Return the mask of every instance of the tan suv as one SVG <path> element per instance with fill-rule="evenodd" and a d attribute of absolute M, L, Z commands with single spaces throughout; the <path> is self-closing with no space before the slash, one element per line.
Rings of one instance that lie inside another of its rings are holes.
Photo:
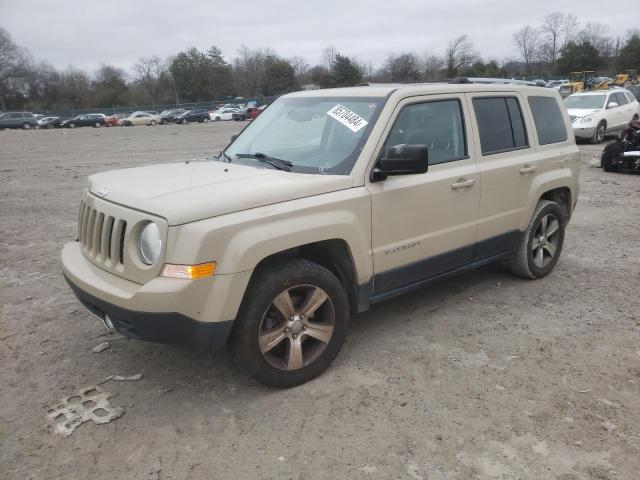
<path fill-rule="evenodd" d="M 295 93 L 281 97 L 244 129 L 218 157 L 207 161 L 174 163 L 107 172 L 91 176 L 81 199 L 78 240 L 65 245 L 62 254 L 63 273 L 81 303 L 108 327 L 132 337 L 211 350 L 230 344 L 237 360 L 259 381 L 273 386 L 292 386 L 309 380 L 327 368 L 344 343 L 351 314 L 366 310 L 373 304 L 459 272 L 505 258 L 517 275 L 541 279 L 553 269 L 562 249 L 565 229 L 578 197 L 579 156 L 569 119 L 557 91 L 533 86 L 446 84 L 369 86 Z"/>

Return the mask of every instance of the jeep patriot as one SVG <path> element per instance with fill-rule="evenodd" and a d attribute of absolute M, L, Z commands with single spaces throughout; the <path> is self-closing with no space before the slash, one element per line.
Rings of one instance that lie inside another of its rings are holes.
<path fill-rule="evenodd" d="M 566 227 L 578 198 L 579 156 L 568 115 L 556 90 L 524 85 L 442 84 L 381 85 L 299 92 L 282 96 L 253 121 L 215 158 L 105 172 L 91 176 L 81 197 L 77 239 L 62 250 L 63 274 L 82 305 L 108 328 L 136 338 L 212 351 L 229 344 L 236 361 L 260 382 L 284 388 L 302 383 L 322 373 L 338 354 L 347 333 L 350 316 L 384 300 L 454 274 L 503 258 L 518 276 L 535 279 L 549 275 L 561 253 Z"/>

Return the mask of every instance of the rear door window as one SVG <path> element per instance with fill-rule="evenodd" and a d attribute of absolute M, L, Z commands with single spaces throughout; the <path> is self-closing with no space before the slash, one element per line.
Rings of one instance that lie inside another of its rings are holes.
<path fill-rule="evenodd" d="M 533 117 L 539 143 L 541 145 L 563 142 L 567 140 L 567 134 L 564 119 L 555 98 L 543 96 L 529 96 L 528 101 Z"/>
<path fill-rule="evenodd" d="M 480 138 L 482 154 L 488 155 L 526 148 L 528 147 L 528 139 L 520 105 L 516 97 L 475 97 L 473 102 Z"/>
<path fill-rule="evenodd" d="M 628 103 L 628 101 L 625 95 L 621 92 L 616 92 L 614 101 L 616 101 L 620 107 L 621 106 L 624 105 Z"/>

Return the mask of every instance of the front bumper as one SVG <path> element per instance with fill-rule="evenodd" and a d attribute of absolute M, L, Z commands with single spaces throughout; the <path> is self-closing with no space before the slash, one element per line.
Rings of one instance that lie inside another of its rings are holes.
<path fill-rule="evenodd" d="M 152 342 L 171 344 L 196 351 L 216 351 L 224 347 L 231 331 L 233 321 L 215 322 L 201 322 L 178 313 L 141 312 L 122 308 L 97 298 L 82 290 L 65 275 L 65 279 L 70 286 L 81 305 L 93 315 L 99 318 L 103 323 L 108 319 L 112 324 L 115 330 L 129 337 Z"/>
<path fill-rule="evenodd" d="M 596 128 L 595 126 L 591 127 L 582 127 L 574 126 L 573 128 L 574 136 L 580 138 L 585 139 L 589 139 L 593 137 L 595 133 Z"/>
<path fill-rule="evenodd" d="M 173 344 L 197 350 L 221 348 L 226 342 L 251 275 L 250 271 L 195 280 L 186 280 L 157 277 L 142 285 L 117 276 L 95 265 L 84 256 L 79 242 L 72 242 L 65 245 L 62 252 L 62 268 L 65 278 L 80 301 L 89 311 L 103 320 L 107 314 L 112 320 L 116 329 L 125 335 L 150 341 Z"/>

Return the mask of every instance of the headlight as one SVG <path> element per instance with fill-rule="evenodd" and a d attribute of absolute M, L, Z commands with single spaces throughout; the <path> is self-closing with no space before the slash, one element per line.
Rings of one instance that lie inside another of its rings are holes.
<path fill-rule="evenodd" d="M 140 234 L 138 242 L 138 249 L 141 260 L 148 265 L 152 265 L 159 259 L 161 251 L 162 244 L 160 236 L 160 232 L 156 224 L 150 221 L 143 229 Z"/>
<path fill-rule="evenodd" d="M 582 123 L 589 123 L 593 121 L 593 117 L 591 116 L 587 116 L 582 118 Z"/>

